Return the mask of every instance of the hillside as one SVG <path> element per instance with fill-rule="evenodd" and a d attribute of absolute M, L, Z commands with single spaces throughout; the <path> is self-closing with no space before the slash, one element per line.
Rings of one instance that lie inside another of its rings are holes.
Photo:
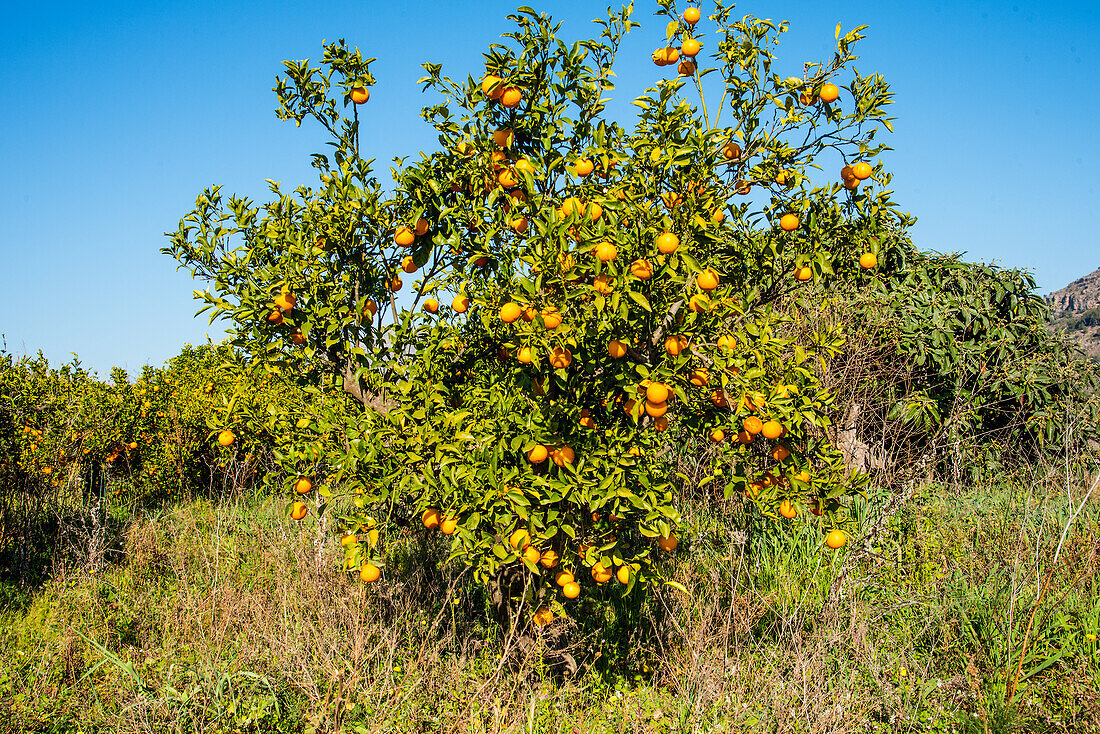
<path fill-rule="evenodd" d="M 1093 359 L 1100 359 L 1100 268 L 1091 273 L 1074 281 L 1065 287 L 1049 294 L 1045 297 L 1053 311 L 1053 327 L 1057 330 L 1063 330 L 1081 345 L 1082 349 Z"/>

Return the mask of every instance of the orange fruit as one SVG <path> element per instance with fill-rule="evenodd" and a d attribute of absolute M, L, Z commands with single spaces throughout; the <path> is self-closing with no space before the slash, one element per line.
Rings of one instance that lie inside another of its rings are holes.
<path fill-rule="evenodd" d="M 851 190 L 855 190 L 860 185 L 860 180 L 854 177 L 843 179 L 843 184 L 845 189 Z"/>
<path fill-rule="evenodd" d="M 481 86 L 484 94 L 491 99 L 498 99 L 503 91 L 501 84 L 503 80 L 498 76 L 489 74 L 485 76 L 482 81 Z"/>
<path fill-rule="evenodd" d="M 446 518 L 440 525 L 440 529 L 443 534 L 450 535 L 456 531 L 458 524 L 458 520 L 455 518 Z"/>
<path fill-rule="evenodd" d="M 427 219 L 420 217 L 417 221 L 414 230 L 414 235 L 421 236 L 427 234 L 430 225 Z"/>
<path fill-rule="evenodd" d="M 709 378 L 708 370 L 703 368 L 694 369 L 690 374 L 689 379 L 691 383 L 696 386 L 704 386 L 708 384 Z"/>
<path fill-rule="evenodd" d="M 856 163 L 852 168 L 853 176 L 860 181 L 867 179 L 872 175 L 873 170 L 870 164 L 861 161 Z"/>
<path fill-rule="evenodd" d="M 542 310 L 541 314 L 545 328 L 552 330 L 557 328 L 562 322 L 562 317 L 556 308 L 548 307 Z"/>
<path fill-rule="evenodd" d="M 780 504 L 779 509 L 780 514 L 785 518 L 792 519 L 797 516 L 797 508 L 787 499 L 783 499 Z"/>
<path fill-rule="evenodd" d="M 665 49 L 666 53 L 667 64 L 669 65 L 677 63 L 680 58 L 680 50 L 673 47 L 669 47 Z"/>
<path fill-rule="evenodd" d="M 742 154 L 742 150 L 739 144 L 735 142 L 729 142 L 722 148 L 722 154 L 725 159 L 730 161 L 739 159 Z"/>
<path fill-rule="evenodd" d="M 580 416 L 578 422 L 582 427 L 591 428 L 595 428 L 595 424 L 594 420 L 590 415 L 588 409 L 581 409 Z"/>
<path fill-rule="evenodd" d="M 686 23 L 690 25 L 694 25 L 701 19 L 701 13 L 699 7 L 688 7 L 683 14 L 683 18 Z"/>
<path fill-rule="evenodd" d="M 753 442 L 753 436 L 744 430 L 740 430 L 737 435 L 737 441 L 742 444 L 749 444 Z"/>
<path fill-rule="evenodd" d="M 468 297 L 464 296 L 456 296 L 452 301 L 452 309 L 458 313 L 463 313 L 468 310 L 470 303 Z"/>
<path fill-rule="evenodd" d="M 362 312 L 362 316 L 365 320 L 367 317 L 372 318 L 377 313 L 378 307 L 374 301 L 368 299 L 364 304 Z"/>
<path fill-rule="evenodd" d="M 790 456 L 790 451 L 785 447 L 781 445 L 778 445 L 773 448 L 771 455 L 772 459 L 778 462 L 782 462 Z"/>
<path fill-rule="evenodd" d="M 303 502 L 294 502 L 291 507 L 291 518 L 295 520 L 302 520 L 308 513 L 308 508 Z"/>
<path fill-rule="evenodd" d="M 724 221 L 725 217 L 725 213 L 720 209 L 714 211 L 711 218 L 713 222 L 721 224 L 720 223 Z"/>
<path fill-rule="evenodd" d="M 612 243 L 604 241 L 597 245 L 595 249 L 595 255 L 601 262 L 606 263 L 614 260 L 617 254 L 616 248 Z"/>
<path fill-rule="evenodd" d="M 306 494 L 310 492 L 312 488 L 312 483 L 310 477 L 300 476 L 296 481 L 294 485 L 294 489 L 297 494 Z"/>
<path fill-rule="evenodd" d="M 352 102 L 358 105 L 366 103 L 369 99 L 369 91 L 367 88 L 360 86 L 356 86 L 351 89 L 349 95 Z"/>
<path fill-rule="evenodd" d="M 366 583 L 372 583 L 377 581 L 380 577 L 381 572 L 379 567 L 370 563 L 366 563 L 361 566 L 360 573 L 360 579 Z"/>
<path fill-rule="evenodd" d="M 619 582 L 624 585 L 630 584 L 631 571 L 628 566 L 621 566 L 616 573 L 616 577 Z"/>
<path fill-rule="evenodd" d="M 428 529 L 435 529 L 439 527 L 442 519 L 439 509 L 433 508 L 428 508 L 422 513 L 421 517 L 423 525 Z"/>
<path fill-rule="evenodd" d="M 826 103 L 830 103 L 836 100 L 839 96 L 839 88 L 835 85 L 831 83 L 827 83 L 822 86 L 818 96 L 819 96 L 820 100 Z"/>
<path fill-rule="evenodd" d="M 800 221 L 798 216 L 791 213 L 789 213 L 782 216 L 780 220 L 780 226 L 784 231 L 791 232 L 798 228 Z"/>
<path fill-rule="evenodd" d="M 816 103 L 818 99 L 811 91 L 807 90 L 800 93 L 799 100 L 802 105 L 807 106 L 811 105 Z"/>
<path fill-rule="evenodd" d="M 842 167 L 840 174 L 842 180 L 846 180 L 848 179 L 855 178 L 853 167 L 850 165 L 846 165 Z"/>
<path fill-rule="evenodd" d="M 680 50 L 681 54 L 688 57 L 694 57 L 701 51 L 701 44 L 696 40 L 692 38 L 688 38 L 682 42 Z"/>
<path fill-rule="evenodd" d="M 532 362 L 533 356 L 531 348 L 526 346 L 520 348 L 517 352 L 516 358 L 520 363 L 528 364 Z"/>
<path fill-rule="evenodd" d="M 522 315 L 522 319 L 526 322 L 532 322 L 538 314 L 538 310 L 532 306 L 528 306 L 523 309 Z"/>
<path fill-rule="evenodd" d="M 833 529 L 826 535 L 826 545 L 833 549 L 838 549 L 844 546 L 847 542 L 847 537 L 845 533 L 838 529 Z"/>
<path fill-rule="evenodd" d="M 666 536 L 662 536 L 658 538 L 658 545 L 660 549 L 666 552 L 672 552 L 678 547 L 678 538 L 673 534 Z"/>
<path fill-rule="evenodd" d="M 563 201 L 558 210 L 559 215 L 564 219 L 573 215 L 582 213 L 585 209 L 584 203 L 579 199 L 575 197 L 569 197 Z"/>
<path fill-rule="evenodd" d="M 389 288 L 392 292 L 396 292 L 400 291 L 403 285 L 403 281 L 398 275 L 394 275 L 391 280 L 389 284 Z"/>
<path fill-rule="evenodd" d="M 618 359 L 626 355 L 627 349 L 626 345 L 622 342 L 618 340 L 611 340 L 608 345 L 608 350 L 611 357 Z"/>
<path fill-rule="evenodd" d="M 667 403 L 663 402 L 655 403 L 647 400 L 645 406 L 645 410 L 648 415 L 653 418 L 658 418 L 663 416 L 667 411 Z"/>
<path fill-rule="evenodd" d="M 723 430 L 719 428 L 715 428 L 710 432 L 709 437 L 712 442 L 716 443 L 720 443 L 725 439 L 725 434 Z"/>
<path fill-rule="evenodd" d="M 705 291 L 711 291 L 717 288 L 719 282 L 719 278 L 716 272 L 711 269 L 705 270 L 696 277 L 696 282 L 699 288 Z"/>
<path fill-rule="evenodd" d="M 591 572 L 592 578 L 598 583 L 602 584 L 611 579 L 612 575 L 611 571 L 605 568 L 601 563 L 597 563 L 592 567 Z"/>
<path fill-rule="evenodd" d="M 417 267 L 412 257 L 413 256 L 405 256 L 402 260 L 402 267 L 403 271 L 410 274 L 415 273 Z"/>
<path fill-rule="evenodd" d="M 783 434 L 785 429 L 782 424 L 774 420 L 769 420 L 763 424 L 761 431 L 765 438 L 774 440 L 778 438 Z"/>
<path fill-rule="evenodd" d="M 401 246 L 411 246 L 415 240 L 415 235 L 412 230 L 405 226 L 400 226 L 395 231 L 395 243 Z"/>
<path fill-rule="evenodd" d="M 533 565 L 537 565 L 541 558 L 541 554 L 537 548 L 533 545 L 528 545 L 524 550 L 522 555 L 524 559 Z"/>
<path fill-rule="evenodd" d="M 358 543 L 358 539 L 355 533 L 350 532 L 343 535 L 340 540 L 340 545 L 346 548 L 353 546 Z"/>
<path fill-rule="evenodd" d="M 560 467 L 566 464 L 572 464 L 575 459 L 575 451 L 569 446 L 563 446 L 554 450 L 551 455 L 551 458 L 555 465 Z"/>
<path fill-rule="evenodd" d="M 542 606 L 533 613 L 533 621 L 536 626 L 545 626 L 553 622 L 554 615 L 550 607 Z"/>
<path fill-rule="evenodd" d="M 502 128 L 493 132 L 492 137 L 493 141 L 498 147 L 505 148 L 511 147 L 514 139 L 514 134 L 512 130 L 507 128 Z"/>
<path fill-rule="evenodd" d="M 671 254 L 679 247 L 679 238 L 674 234 L 669 232 L 665 232 L 657 238 L 656 243 L 657 249 L 663 254 Z"/>
<path fill-rule="evenodd" d="M 509 302 L 500 307 L 499 316 L 502 321 L 506 323 L 513 323 L 522 316 L 522 308 L 517 304 L 513 302 Z"/>
<path fill-rule="evenodd" d="M 553 549 L 549 549 L 542 553 L 539 562 L 544 567 L 548 569 L 556 567 L 560 561 L 560 557 Z"/>
<path fill-rule="evenodd" d="M 517 161 L 514 166 L 517 171 L 524 172 L 534 175 L 537 172 L 534 166 L 528 159 L 524 158 Z M 522 198 L 518 197 L 522 201 L 526 201 L 526 193 Z"/>
<path fill-rule="evenodd" d="M 800 281 L 806 281 L 812 278 L 813 272 L 811 268 L 807 266 L 796 268 L 795 275 L 796 279 Z"/>
<path fill-rule="evenodd" d="M 654 63 L 659 66 L 664 66 L 668 65 L 668 53 L 669 49 L 665 48 L 659 48 L 652 52 L 651 57 Z"/>
<path fill-rule="evenodd" d="M 788 171 L 782 170 L 777 173 L 775 180 L 778 185 L 786 187 L 787 186 L 793 184 L 793 175 Z"/>
<path fill-rule="evenodd" d="M 695 62 L 689 59 L 680 60 L 677 71 L 680 76 L 692 76 L 695 74 L 696 68 Z"/>
<path fill-rule="evenodd" d="M 610 294 L 613 290 L 613 282 L 609 275 L 605 274 L 601 274 L 594 279 L 593 288 L 596 292 L 604 294 Z"/>
<path fill-rule="evenodd" d="M 510 220 L 509 225 L 513 231 L 519 234 L 523 234 L 527 232 L 529 227 L 528 220 L 524 217 L 520 217 Z"/>
<path fill-rule="evenodd" d="M 653 382 L 646 387 L 646 397 L 649 402 L 656 403 L 663 403 L 667 401 L 672 394 L 671 390 L 664 384 Z"/>
<path fill-rule="evenodd" d="M 505 188 L 514 188 L 518 185 L 518 181 L 513 171 L 509 169 L 505 168 L 498 173 L 497 178 L 498 183 Z"/>
<path fill-rule="evenodd" d="M 527 457 L 532 464 L 538 464 L 544 462 L 547 458 L 549 454 L 547 447 L 543 445 L 536 445 L 528 452 Z"/>
<path fill-rule="evenodd" d="M 583 158 L 577 161 L 574 165 L 574 172 L 579 177 L 585 177 L 591 174 L 594 168 L 593 162 L 589 159 Z"/>
<path fill-rule="evenodd" d="M 722 350 L 731 350 L 737 347 L 737 339 L 731 335 L 721 335 L 717 341 L 717 346 Z"/>
<path fill-rule="evenodd" d="M 524 529 L 521 528 L 514 531 L 509 538 L 509 543 L 512 548 L 518 550 L 525 550 L 531 543 L 530 534 Z"/>
<path fill-rule="evenodd" d="M 549 361 L 552 366 L 557 369 L 561 369 L 568 368 L 572 360 L 572 354 L 567 348 L 561 347 L 554 347 L 549 354 Z"/>
<path fill-rule="evenodd" d="M 519 105 L 522 100 L 522 91 L 513 87 L 504 89 L 500 96 L 500 101 L 503 106 L 509 108 L 513 108 Z"/>
<path fill-rule="evenodd" d="M 665 341 L 665 352 L 671 356 L 678 356 L 683 350 L 687 348 L 688 343 L 686 337 L 682 335 L 669 336 Z"/>
<path fill-rule="evenodd" d="M 562 592 L 565 597 L 571 599 L 576 598 L 580 593 L 580 586 L 574 580 L 563 585 Z"/>
<path fill-rule="evenodd" d="M 630 265 L 631 274 L 640 279 L 645 280 L 649 279 L 653 273 L 652 265 L 645 259 L 637 259 Z"/>
<path fill-rule="evenodd" d="M 746 195 L 750 193 L 752 186 L 751 182 L 742 180 L 735 181 L 735 192 L 740 195 Z"/>
<path fill-rule="evenodd" d="M 233 444 L 235 440 L 235 435 L 230 429 L 225 429 L 220 432 L 217 439 L 219 444 L 224 447 L 227 447 Z"/>
<path fill-rule="evenodd" d="M 876 267 L 878 263 L 877 257 L 874 253 L 866 252 L 861 255 L 859 259 L 859 264 L 862 269 L 872 269 Z"/>
<path fill-rule="evenodd" d="M 763 423 L 757 416 L 750 416 L 743 421 L 743 429 L 749 434 L 754 436 L 762 432 L 763 428 Z"/>
<path fill-rule="evenodd" d="M 290 292 L 284 291 L 274 297 L 274 304 L 283 312 L 292 310 L 296 302 L 294 294 Z"/>
<path fill-rule="evenodd" d="M 560 586 L 565 586 L 566 584 L 574 582 L 575 579 L 573 574 L 565 569 L 557 573 L 554 578 L 555 582 Z"/>

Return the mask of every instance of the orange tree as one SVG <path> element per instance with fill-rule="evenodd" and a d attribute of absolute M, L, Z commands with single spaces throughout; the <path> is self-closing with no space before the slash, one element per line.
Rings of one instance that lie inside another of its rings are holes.
<path fill-rule="evenodd" d="M 832 398 L 819 381 L 826 361 L 843 347 L 843 333 L 825 330 L 797 340 L 789 327 L 790 304 L 821 297 L 814 283 L 866 282 L 905 263 L 907 216 L 895 210 L 873 136 L 890 125 L 885 81 L 850 69 L 860 28 L 840 35 L 833 59 L 783 75 L 775 47 L 787 24 L 734 15 L 720 2 L 709 15 L 662 0 L 656 83 L 633 102 L 640 112 L 630 128 L 608 117 L 606 104 L 622 39 L 636 27 L 629 6 L 598 21 L 599 37 L 567 45 L 550 18 L 525 8 L 510 17 L 517 28 L 485 54 L 485 70 L 456 81 L 431 63 L 422 82 L 439 97 L 422 115 L 438 132 L 441 149 L 393 170 L 394 189 L 386 194 L 361 153 L 357 106 L 369 100 L 369 62 L 342 42 L 326 46 L 320 68 L 291 61 L 276 87 L 283 119 L 318 121 L 331 135 L 332 153 L 313 156 L 321 182 L 259 205 L 209 189 L 184 219 L 166 251 L 213 286 L 201 295 L 212 312 L 233 322 L 235 343 L 271 371 L 292 372 L 329 408 L 300 419 L 346 438 L 339 446 L 285 452 L 287 473 L 310 480 L 291 516 L 338 509 L 345 527 L 346 566 L 374 582 L 384 564 L 387 528 L 414 520 L 450 536 L 454 554 L 495 587 L 502 608 L 517 594 L 535 607 L 557 592 L 570 599 L 612 583 L 626 589 L 662 579 L 661 553 L 676 549 L 679 515 L 670 459 L 685 435 L 707 436 L 711 472 L 706 481 L 729 497 L 742 494 L 765 515 L 820 525 L 827 547 L 844 545 L 845 501 L 863 481 L 847 472 L 826 430 Z M 409 279 L 412 300 L 395 298 Z"/>

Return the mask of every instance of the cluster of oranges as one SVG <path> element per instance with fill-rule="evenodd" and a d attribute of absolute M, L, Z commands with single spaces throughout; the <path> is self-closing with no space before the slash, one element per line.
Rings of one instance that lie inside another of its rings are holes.
<path fill-rule="evenodd" d="M 680 76 L 692 76 L 696 73 L 697 67 L 694 59 L 701 52 L 702 44 L 696 39 L 690 36 L 682 40 L 679 48 L 670 46 L 657 49 L 652 53 L 652 61 L 658 66 L 677 65 L 677 71 Z M 687 8 L 682 17 L 683 21 L 691 28 L 701 19 L 700 9 L 696 7 Z"/>
<path fill-rule="evenodd" d="M 483 78 L 481 86 L 482 91 L 489 100 L 496 101 L 506 108 L 515 108 L 520 104 L 523 98 L 522 90 L 514 86 L 508 85 L 504 79 L 494 74 L 489 74 Z"/>
<path fill-rule="evenodd" d="M 276 326 L 282 325 L 288 315 L 292 313 L 296 303 L 296 296 L 288 290 L 283 290 L 274 297 L 269 311 L 266 317 L 267 323 Z M 293 345 L 303 345 L 307 339 L 299 327 L 295 327 L 288 338 Z"/>

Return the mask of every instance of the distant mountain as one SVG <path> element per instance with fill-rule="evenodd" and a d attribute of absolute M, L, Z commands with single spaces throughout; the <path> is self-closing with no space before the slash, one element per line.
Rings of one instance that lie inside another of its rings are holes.
<path fill-rule="evenodd" d="M 1066 287 L 1048 294 L 1045 298 L 1052 308 L 1053 326 L 1056 330 L 1065 330 L 1069 336 L 1079 343 L 1086 353 L 1094 359 L 1100 359 L 1100 268 L 1093 272 L 1072 282 Z"/>

